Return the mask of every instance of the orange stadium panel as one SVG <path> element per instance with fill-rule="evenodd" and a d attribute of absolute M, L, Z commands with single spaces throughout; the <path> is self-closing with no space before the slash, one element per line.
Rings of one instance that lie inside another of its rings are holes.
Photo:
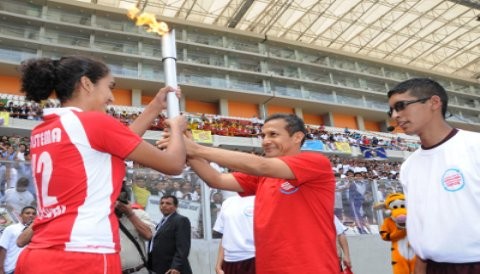
<path fill-rule="evenodd" d="M 268 116 L 273 115 L 271 114 L 282 113 L 294 114 L 294 109 L 290 107 L 282 106 L 268 105 L 267 107 L 268 109 L 268 113 L 267 111 Z"/>
<path fill-rule="evenodd" d="M 323 119 L 320 115 L 312 114 L 303 113 L 303 117 L 305 124 L 314 125 L 323 125 L 324 123 Z"/>
<path fill-rule="evenodd" d="M 250 118 L 255 117 L 253 116 L 259 117 L 259 109 L 257 104 L 238 102 L 232 101 L 228 101 L 228 108 L 229 116 L 238 117 Z"/>
<path fill-rule="evenodd" d="M 151 96 L 141 96 L 141 104 L 145 106 L 149 104 L 153 99 L 155 97 Z"/>
<path fill-rule="evenodd" d="M 186 100 L 185 109 L 186 112 L 191 113 L 213 114 L 218 114 L 219 108 L 217 103 L 199 102 L 201 101 Z"/>
<path fill-rule="evenodd" d="M 112 93 L 113 93 L 115 99 L 114 104 L 115 105 L 131 106 L 132 104 L 132 94 L 131 90 L 118 89 L 114 89 Z"/>
<path fill-rule="evenodd" d="M 0 75 L 0 93 L 4 93 L 18 95 L 24 95 L 24 94 L 20 92 L 21 86 L 19 77 L 5 76 Z"/>
<path fill-rule="evenodd" d="M 358 129 L 358 126 L 356 121 L 356 117 L 354 116 L 336 113 L 333 113 L 333 117 L 334 127 L 342 128 L 346 127 L 350 129 Z"/>
<path fill-rule="evenodd" d="M 373 121 L 369 121 L 365 120 L 364 123 L 365 129 L 366 131 L 370 131 L 379 132 L 380 130 L 380 126 L 378 122 Z"/>

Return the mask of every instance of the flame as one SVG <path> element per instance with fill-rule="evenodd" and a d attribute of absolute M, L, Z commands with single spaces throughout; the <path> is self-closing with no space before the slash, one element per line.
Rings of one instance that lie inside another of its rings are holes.
<path fill-rule="evenodd" d="M 158 22 L 154 14 L 143 12 L 137 7 L 136 6 L 128 10 L 127 15 L 129 18 L 135 21 L 135 25 L 140 26 L 145 26 L 147 32 L 154 32 L 162 36 L 163 35 L 169 31 L 169 27 L 166 23 L 162 21 Z"/>

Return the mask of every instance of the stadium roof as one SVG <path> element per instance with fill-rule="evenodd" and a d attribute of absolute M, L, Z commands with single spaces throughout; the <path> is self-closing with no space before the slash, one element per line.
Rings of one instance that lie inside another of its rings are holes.
<path fill-rule="evenodd" d="M 161 16 L 245 31 L 337 50 L 399 64 L 456 76 L 463 78 L 480 80 L 480 0 L 337 0 L 149 0 L 145 11 Z M 111 6 L 128 9 L 136 4 L 137 0 L 76 0 L 83 2 L 92 2 L 100 5 Z M 143 5 L 146 0 L 140 0 Z"/>

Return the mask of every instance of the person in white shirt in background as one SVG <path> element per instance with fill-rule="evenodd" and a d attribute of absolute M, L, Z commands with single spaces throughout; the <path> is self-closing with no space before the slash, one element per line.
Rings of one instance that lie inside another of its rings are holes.
<path fill-rule="evenodd" d="M 36 209 L 31 206 L 25 206 L 21 211 L 20 216 L 19 223 L 13 224 L 7 227 L 3 232 L 0 238 L 0 274 L 13 274 L 15 269 L 18 257 L 23 248 L 18 247 L 16 241 L 18 237 L 25 228 L 32 222 L 36 215 Z"/>
<path fill-rule="evenodd" d="M 334 215 L 334 221 L 336 230 L 337 238 L 337 252 L 339 257 L 340 267 L 340 271 L 343 271 L 344 268 L 352 268 L 348 243 L 345 233 L 347 229 L 341 222 L 337 217 L 338 216 Z"/>
<path fill-rule="evenodd" d="M 5 195 L 3 201 L 6 205 L 7 209 L 11 210 L 15 216 L 20 216 L 22 209 L 27 206 L 35 206 L 35 197 L 27 190 L 30 183 L 28 178 L 24 177 L 20 177 L 17 181 L 15 188 L 10 188 L 5 191 Z"/>
<path fill-rule="evenodd" d="M 253 231 L 253 213 L 255 196 L 240 197 L 239 195 L 228 197 L 223 203 L 213 229 L 223 235 L 220 241 L 219 248 L 215 270 L 217 274 L 255 274 L 255 249 Z"/>

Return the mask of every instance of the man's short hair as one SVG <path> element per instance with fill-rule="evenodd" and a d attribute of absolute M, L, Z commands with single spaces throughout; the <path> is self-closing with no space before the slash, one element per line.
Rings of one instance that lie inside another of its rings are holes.
<path fill-rule="evenodd" d="M 17 184 L 15 185 L 20 186 L 26 187 L 28 186 L 30 182 L 28 178 L 24 177 L 20 177 L 17 181 Z"/>
<path fill-rule="evenodd" d="M 388 99 L 395 94 L 402 94 L 409 91 L 411 95 L 420 98 L 427 98 L 436 95 L 440 97 L 442 104 L 442 114 L 445 119 L 445 117 L 448 105 L 448 96 L 446 90 L 437 82 L 431 79 L 427 78 L 414 78 L 402 82 L 397 85 L 387 93 Z"/>
<path fill-rule="evenodd" d="M 265 118 L 264 124 L 271 120 L 282 119 L 287 123 L 286 128 L 286 129 L 290 136 L 297 132 L 301 132 L 305 135 L 304 136 L 301 143 L 302 146 L 307 136 L 307 131 L 304 122 L 301 118 L 296 115 L 292 114 L 279 113 L 277 114 L 270 115 L 266 120 Z"/>
<path fill-rule="evenodd" d="M 162 197 L 161 200 L 167 199 L 170 198 L 172 199 L 175 206 L 176 208 L 178 205 L 178 198 L 176 196 L 172 195 L 166 195 Z"/>
<path fill-rule="evenodd" d="M 26 206 L 22 208 L 21 213 L 22 214 L 24 214 L 25 211 L 29 209 L 34 209 L 32 210 L 36 211 L 36 208 L 32 206 Z"/>

